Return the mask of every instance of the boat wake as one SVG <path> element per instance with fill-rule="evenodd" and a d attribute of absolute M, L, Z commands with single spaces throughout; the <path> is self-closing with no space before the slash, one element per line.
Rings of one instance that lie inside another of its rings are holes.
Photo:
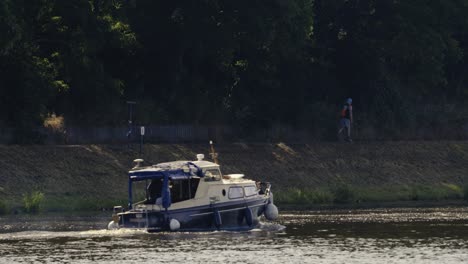
<path fill-rule="evenodd" d="M 253 229 L 256 230 L 272 232 L 281 232 L 285 230 L 286 228 L 286 226 L 277 223 L 271 222 L 261 222 L 260 225 L 261 226 L 257 229 Z"/>
<path fill-rule="evenodd" d="M 38 240 L 45 239 L 68 238 L 88 238 L 111 237 L 119 237 L 132 236 L 144 234 L 147 234 L 146 230 L 142 229 L 123 229 L 113 230 L 102 229 L 98 230 L 76 231 L 26 231 L 7 233 L 0 234 L 0 241 L 11 240 Z"/>
<path fill-rule="evenodd" d="M 196 232 L 164 232 L 150 233 L 143 229 L 125 228 L 112 230 L 103 229 L 80 231 L 35 231 L 33 230 L 7 233 L 0 233 L 0 241 L 10 240 L 37 240 L 61 238 L 88 238 L 111 237 L 128 237 L 145 235 L 152 236 L 159 236 L 162 238 L 175 238 L 183 236 L 201 236 L 231 233 L 241 233 L 266 232 L 281 232 L 285 230 L 285 226 L 276 223 L 264 222 L 266 223 L 261 222 L 259 227 L 248 231 L 218 231 Z"/>

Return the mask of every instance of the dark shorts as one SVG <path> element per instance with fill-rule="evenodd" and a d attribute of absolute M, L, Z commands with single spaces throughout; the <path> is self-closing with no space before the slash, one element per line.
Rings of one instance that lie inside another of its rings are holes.
<path fill-rule="evenodd" d="M 345 127 L 350 128 L 351 123 L 350 120 L 351 119 L 343 118 L 340 121 L 340 127 Z"/>

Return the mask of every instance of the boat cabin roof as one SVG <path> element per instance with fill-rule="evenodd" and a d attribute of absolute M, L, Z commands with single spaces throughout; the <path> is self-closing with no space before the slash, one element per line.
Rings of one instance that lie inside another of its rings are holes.
<path fill-rule="evenodd" d="M 204 177 L 203 171 L 209 169 L 219 169 L 219 165 L 215 163 L 202 160 L 197 161 L 176 161 L 161 163 L 155 165 L 144 167 L 136 167 L 129 171 L 129 179 L 132 181 L 138 181 L 152 179 L 156 179 L 169 178 L 174 180 L 179 179 L 187 179 L 193 177 Z"/>
<path fill-rule="evenodd" d="M 219 165 L 215 163 L 208 161 L 203 160 L 199 161 L 176 161 L 161 163 L 154 165 L 151 167 L 164 168 L 179 168 L 182 166 L 183 166 L 188 163 L 192 163 L 199 167 L 203 169 L 215 168 L 219 168 Z"/>

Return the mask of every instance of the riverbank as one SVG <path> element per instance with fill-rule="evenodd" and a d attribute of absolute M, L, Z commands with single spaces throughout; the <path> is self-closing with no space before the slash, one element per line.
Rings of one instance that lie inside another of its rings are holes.
<path fill-rule="evenodd" d="M 422 201 L 426 203 L 448 201 L 462 201 L 467 197 L 468 169 L 468 141 L 420 142 L 383 142 L 291 144 L 285 143 L 222 143 L 215 145 L 224 174 L 243 173 L 249 178 L 268 181 L 272 183 L 275 196 L 275 202 L 286 207 L 308 207 L 318 205 L 331 206 L 335 205 L 378 204 L 411 201 Z M 139 156 L 137 144 L 131 150 L 124 145 L 70 145 L 56 146 L 48 145 L 20 146 L 0 145 L 0 164 L 2 168 L 0 179 L 0 207 L 3 202 L 5 210 L 22 209 L 24 196 L 36 191 L 44 194 L 43 209 L 50 211 L 59 210 L 90 210 L 110 207 L 115 204 L 126 205 L 127 185 L 126 173 L 132 165 L 132 160 L 141 157 L 149 164 L 175 160 L 194 160 L 197 153 L 204 153 L 208 158 L 209 144 L 149 144 L 144 146 L 143 155 Z"/>

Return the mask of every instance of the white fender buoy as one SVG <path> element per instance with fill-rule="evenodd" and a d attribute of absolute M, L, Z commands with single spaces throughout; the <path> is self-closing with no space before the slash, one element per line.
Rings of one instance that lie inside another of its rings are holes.
<path fill-rule="evenodd" d="M 170 220 L 169 226 L 171 231 L 178 231 L 176 230 L 180 229 L 180 223 L 176 218 L 175 220 L 174 218 Z"/>
<path fill-rule="evenodd" d="M 267 220 L 276 220 L 278 217 L 279 213 L 278 212 L 278 208 L 272 203 L 268 203 L 270 204 L 267 204 L 264 211 L 264 215 Z"/>
<path fill-rule="evenodd" d="M 119 225 L 118 223 L 114 221 L 110 221 L 107 227 L 108 230 L 114 230 L 119 229 Z"/>

